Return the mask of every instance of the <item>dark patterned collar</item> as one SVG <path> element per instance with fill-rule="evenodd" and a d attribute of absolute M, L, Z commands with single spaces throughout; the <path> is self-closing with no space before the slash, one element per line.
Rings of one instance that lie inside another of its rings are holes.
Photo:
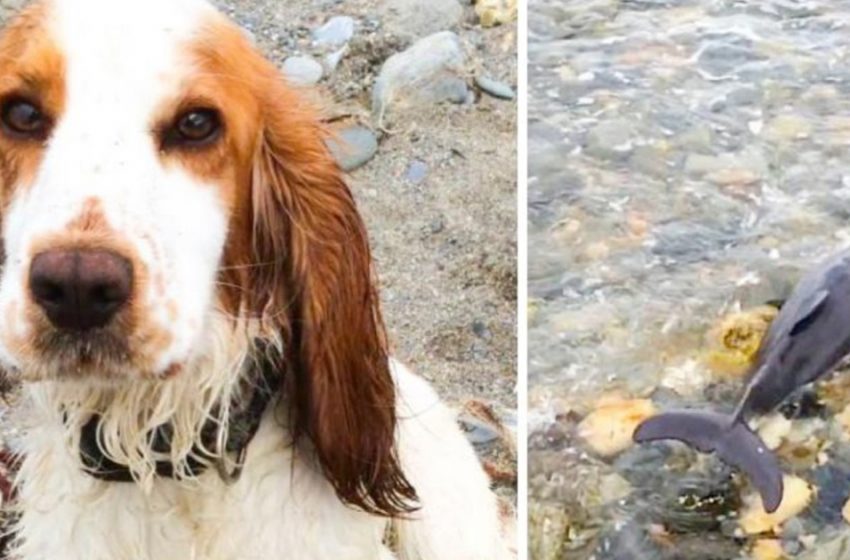
<path fill-rule="evenodd" d="M 202 445 L 196 445 L 186 462 L 186 473 L 177 473 L 172 462 L 165 460 L 158 460 L 155 465 L 156 475 L 173 479 L 180 475 L 199 476 L 210 465 L 215 465 L 221 478 L 227 482 L 238 480 L 248 446 L 258 430 L 265 410 L 279 392 L 282 385 L 279 371 L 271 359 L 264 358 L 256 360 L 253 370 L 246 377 L 251 384 L 250 395 L 246 405 L 230 414 L 225 445 L 226 454 L 236 455 L 236 466 L 232 471 L 228 470 L 222 457 L 213 456 L 205 450 L 217 449 L 218 423 L 212 419 L 207 421 L 201 429 Z M 133 482 L 133 476 L 127 466 L 116 462 L 105 455 L 98 444 L 97 439 L 101 417 L 96 414 L 82 427 L 80 441 L 80 454 L 85 472 L 100 480 L 116 482 Z M 169 454 L 173 428 L 170 424 L 162 424 L 151 433 L 152 448 L 156 453 Z"/>

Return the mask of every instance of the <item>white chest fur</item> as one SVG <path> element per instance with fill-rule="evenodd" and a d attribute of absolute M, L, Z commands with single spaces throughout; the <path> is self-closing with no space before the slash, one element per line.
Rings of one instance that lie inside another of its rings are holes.
<path fill-rule="evenodd" d="M 346 507 L 335 495 L 329 483 L 301 453 L 293 454 L 285 428 L 269 410 L 249 449 L 240 479 L 229 487 L 210 469 L 193 482 L 156 479 L 148 494 L 134 483 L 102 482 L 80 471 L 75 451 L 68 446 L 56 414 L 45 408 L 34 411 L 42 415 L 25 436 L 25 460 L 20 474 L 21 536 L 17 557 L 26 560 L 390 560 L 501 560 L 513 557 L 501 536 L 496 500 L 472 450 L 456 426 L 452 415 L 438 400 L 429 385 L 400 366 L 394 365 L 399 397 L 398 449 L 406 474 L 417 489 L 422 507 L 411 519 L 390 521 Z M 382 544 L 389 523 L 394 523 L 398 539 L 395 554 Z"/>
<path fill-rule="evenodd" d="M 21 504 L 23 508 L 21 556 L 26 559 L 111 560 L 197 559 L 202 560 L 255 560 L 296 558 L 310 560 L 347 558 L 369 560 L 382 558 L 381 543 L 386 521 L 348 508 L 337 499 L 326 480 L 302 460 L 294 459 L 282 428 L 268 414 L 249 449 L 241 479 L 227 487 L 211 469 L 192 482 L 158 479 L 147 496 L 137 484 L 99 481 L 79 470 L 79 465 L 62 440 L 62 431 L 43 427 L 29 434 L 31 444 L 22 473 Z"/>

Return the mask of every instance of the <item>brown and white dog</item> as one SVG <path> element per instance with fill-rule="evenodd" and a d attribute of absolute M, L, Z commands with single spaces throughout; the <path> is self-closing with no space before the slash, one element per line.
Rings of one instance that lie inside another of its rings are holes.
<path fill-rule="evenodd" d="M 259 55 L 241 31 L 202 0 L 45 0 L 28 7 L 0 37 L 0 208 L 4 265 L 0 274 L 0 362 L 7 375 L 23 381 L 21 468 L 17 479 L 20 514 L 11 556 L 24 560 L 392 560 L 501 560 L 515 555 L 501 534 L 497 503 L 474 453 L 431 387 L 389 357 L 374 288 L 366 233 L 344 179 L 325 146 L 323 129 L 312 106 Z"/>

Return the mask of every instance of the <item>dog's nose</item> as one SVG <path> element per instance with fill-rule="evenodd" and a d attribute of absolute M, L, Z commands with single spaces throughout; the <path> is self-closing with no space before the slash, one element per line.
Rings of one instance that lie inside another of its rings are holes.
<path fill-rule="evenodd" d="M 34 300 L 43 310 L 53 325 L 61 330 L 82 331 L 104 326 L 129 299 L 132 286 L 132 265 L 129 260 L 115 253 L 103 250 L 50 250 L 37 254 L 32 260 L 29 277 L 29 287 Z"/>

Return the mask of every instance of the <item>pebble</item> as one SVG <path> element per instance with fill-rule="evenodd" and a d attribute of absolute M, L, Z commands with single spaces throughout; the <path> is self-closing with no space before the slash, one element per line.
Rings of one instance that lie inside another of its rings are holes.
<path fill-rule="evenodd" d="M 655 414 L 655 408 L 651 400 L 645 399 L 635 399 L 607 398 L 600 401 L 595 409 L 582 420 L 578 427 L 579 435 L 593 452 L 602 457 L 611 457 L 633 446 L 632 435 L 637 426 L 645 419 Z"/>
<path fill-rule="evenodd" d="M 323 75 L 323 69 L 321 64 L 311 57 L 307 56 L 293 56 L 286 59 L 283 64 L 283 74 L 293 83 L 299 85 L 312 85 L 318 83 Z"/>
<path fill-rule="evenodd" d="M 762 340 L 778 311 L 776 307 L 765 305 L 729 314 L 723 317 L 707 332 L 706 343 L 705 361 L 717 380 L 739 380 L 749 372 Z"/>
<path fill-rule="evenodd" d="M 746 39 L 733 42 L 728 40 L 723 41 L 717 40 L 708 41 L 701 50 L 697 58 L 697 63 L 699 67 L 709 79 L 723 79 L 731 76 L 745 64 L 767 58 L 756 52 Z"/>
<path fill-rule="evenodd" d="M 812 125 L 806 120 L 801 117 L 794 115 L 779 115 L 770 121 L 765 127 L 763 131 L 764 138 L 770 141 L 777 142 L 786 142 L 808 138 L 812 130 Z"/>
<path fill-rule="evenodd" d="M 781 540 L 777 539 L 758 539 L 754 544 L 751 551 L 752 560 L 782 560 L 785 556 L 784 549 L 783 551 Z"/>
<path fill-rule="evenodd" d="M 706 385 L 709 380 L 703 369 L 699 361 L 695 359 L 687 359 L 684 363 L 670 366 L 666 368 L 661 379 L 660 386 L 672 390 L 680 396 L 692 397 L 701 394 Z"/>
<path fill-rule="evenodd" d="M 445 228 L 445 220 L 441 217 L 433 219 L 430 223 L 429 228 L 430 234 L 435 235 L 441 233 Z"/>
<path fill-rule="evenodd" d="M 580 2 L 560 3 L 552 6 L 548 11 L 544 11 L 546 5 L 541 6 L 544 15 L 548 16 L 549 21 L 538 18 L 529 21 L 530 31 L 553 39 L 568 38 L 594 29 L 594 27 L 600 26 L 620 10 L 620 0 L 583 0 Z M 533 10 L 529 10 L 529 16 L 536 14 Z"/>
<path fill-rule="evenodd" d="M 467 100 L 468 90 L 465 80 L 461 77 L 464 72 L 465 56 L 458 37 L 454 32 L 444 31 L 422 38 L 404 51 L 393 55 L 385 61 L 375 82 L 372 95 L 372 109 L 374 121 L 380 126 L 390 105 L 407 103 L 428 104 L 443 102 L 463 103 Z"/>
<path fill-rule="evenodd" d="M 593 261 L 605 260 L 610 255 L 611 249 L 608 243 L 601 241 L 596 241 L 587 245 L 587 246 L 583 252 L 583 257 L 588 260 Z"/>
<path fill-rule="evenodd" d="M 485 322 L 479 319 L 474 321 L 471 326 L 473 333 L 480 338 L 488 339 L 492 338 L 492 333 Z"/>
<path fill-rule="evenodd" d="M 490 27 L 507 23 L 514 20 L 517 14 L 517 0 L 478 0 L 475 4 L 475 11 L 483 28 Z"/>
<path fill-rule="evenodd" d="M 328 46 L 334 48 L 338 47 L 346 43 L 353 37 L 356 25 L 354 19 L 348 16 L 334 16 L 327 21 L 324 25 L 313 31 L 313 37 L 314 43 L 318 46 Z"/>
<path fill-rule="evenodd" d="M 502 436 L 497 426 L 468 414 L 460 414 L 457 420 L 461 426 L 468 440 L 475 445 L 481 445 L 493 442 Z"/>
<path fill-rule="evenodd" d="M 822 525 L 838 525 L 844 522 L 844 509 L 850 495 L 850 470 L 843 460 L 839 459 L 815 466 L 810 472 L 809 479 L 818 489 L 817 498 L 810 509 L 806 514 L 806 521 L 815 520 Z M 793 466 L 788 468 L 797 469 Z"/>
<path fill-rule="evenodd" d="M 669 175 L 671 162 L 667 158 L 668 151 L 661 145 L 640 145 L 635 147 L 634 151 L 629 161 L 631 165 L 638 171 L 652 177 L 661 178 L 665 178 Z"/>
<path fill-rule="evenodd" d="M 336 51 L 329 53 L 325 56 L 323 60 L 325 68 L 329 72 L 333 72 L 337 67 L 339 63 L 348 50 L 348 46 L 343 46 L 342 48 Z"/>
<path fill-rule="evenodd" d="M 764 509 L 760 496 L 754 493 L 747 496 L 739 522 L 739 526 L 745 534 L 750 535 L 765 533 L 777 529 L 787 520 L 798 515 L 808 507 L 814 495 L 813 487 L 801 478 L 786 474 L 783 479 L 783 497 L 778 509 L 772 513 L 767 513 Z"/>
<path fill-rule="evenodd" d="M 406 180 L 413 184 L 421 184 L 425 179 L 428 172 L 428 165 L 424 162 L 420 160 L 412 160 L 405 173 Z"/>
<path fill-rule="evenodd" d="M 747 106 L 759 103 L 762 99 L 762 93 L 761 89 L 747 85 L 737 87 L 727 93 L 725 97 L 726 101 L 731 105 L 740 106 Z"/>
<path fill-rule="evenodd" d="M 560 552 L 565 548 L 564 543 L 570 532 L 571 526 L 568 512 L 560 503 L 549 503 L 531 502 L 529 506 L 529 520 L 528 524 L 529 542 L 529 557 L 538 560 L 561 560 L 565 556 Z"/>
<path fill-rule="evenodd" d="M 585 151 L 590 155 L 600 159 L 613 160 L 622 160 L 628 157 L 634 149 L 633 140 L 636 134 L 634 127 L 630 122 L 622 119 L 615 119 L 598 124 L 588 132 L 585 145 Z"/>
<path fill-rule="evenodd" d="M 689 152 L 704 153 L 711 153 L 714 145 L 712 129 L 705 125 L 697 125 L 677 136 L 675 143 L 679 148 Z"/>
<path fill-rule="evenodd" d="M 842 509 L 842 516 L 846 523 L 850 524 L 850 499 L 848 499 L 848 500 L 845 504 Z"/>
<path fill-rule="evenodd" d="M 485 76 L 476 76 L 474 79 L 476 85 L 483 91 L 494 97 L 501 99 L 511 100 L 515 98 L 515 92 L 510 86 L 504 83 Z"/>
<path fill-rule="evenodd" d="M 625 498 L 631 493 L 632 488 L 628 481 L 617 473 L 611 473 L 602 477 L 599 482 L 599 494 L 600 500 L 603 504 L 616 502 Z"/>
<path fill-rule="evenodd" d="M 761 176 L 753 170 L 742 168 L 729 168 L 715 171 L 707 174 L 706 179 L 712 183 L 722 187 L 735 187 L 740 188 L 755 185 L 761 181 Z"/>
<path fill-rule="evenodd" d="M 359 168 L 373 158 L 378 148 L 378 143 L 375 135 L 370 129 L 360 126 L 353 126 L 340 130 L 337 134 L 337 138 L 328 141 L 328 147 L 342 170 L 348 172 Z"/>
<path fill-rule="evenodd" d="M 843 430 L 843 434 L 845 439 L 850 439 L 850 403 L 839 413 L 834 417 Z"/>
<path fill-rule="evenodd" d="M 789 556 L 798 560 L 843 560 L 850 549 L 850 532 L 842 531 L 835 534 L 831 534 L 823 538 L 818 539 L 817 546 L 798 555 Z"/>
<path fill-rule="evenodd" d="M 778 413 L 772 413 L 768 415 L 757 419 L 757 432 L 768 449 L 773 450 L 778 449 L 785 439 L 791 432 L 792 424 L 791 420 Z"/>
<path fill-rule="evenodd" d="M 721 182 L 724 177 L 723 173 L 730 169 L 744 171 L 753 176 L 763 176 L 767 170 L 767 166 L 762 155 L 755 152 L 742 152 L 737 154 L 724 153 L 718 156 L 695 154 L 689 154 L 685 161 L 684 169 L 687 174 L 697 177 L 713 173 L 719 173 L 714 177 Z"/>
<path fill-rule="evenodd" d="M 724 96 L 720 96 L 722 97 L 717 97 L 711 100 L 708 105 L 709 110 L 716 113 L 721 112 L 727 108 L 728 104 L 727 98 Z"/>

